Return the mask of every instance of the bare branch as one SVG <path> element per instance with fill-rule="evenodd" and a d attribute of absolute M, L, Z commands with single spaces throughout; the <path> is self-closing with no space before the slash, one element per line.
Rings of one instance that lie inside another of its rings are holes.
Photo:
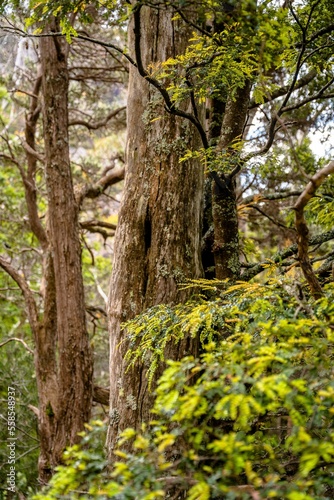
<path fill-rule="evenodd" d="M 96 385 L 94 385 L 93 388 L 93 400 L 94 402 L 108 406 L 109 404 L 109 389 L 104 388 Z"/>
<path fill-rule="evenodd" d="M 284 199 L 295 196 L 299 196 L 301 193 L 301 191 L 284 191 L 282 192 L 275 193 L 259 194 L 251 195 L 242 200 L 242 204 L 248 204 L 254 202 L 254 201 L 258 203 L 269 200 L 279 200 Z"/>
<path fill-rule="evenodd" d="M 265 212 L 258 206 L 256 204 L 250 203 L 248 206 L 256 210 L 265 217 L 269 220 L 274 224 L 285 229 L 292 229 L 290 228 L 289 228 L 277 219 L 275 219 Z"/>
<path fill-rule="evenodd" d="M 328 34 L 334 31 L 334 24 L 331 24 L 324 28 L 323 28 L 316 32 L 312 35 L 310 37 L 306 42 L 308 44 L 312 43 L 312 42 L 323 35 Z M 297 44 L 296 47 L 299 48 L 300 48 L 300 44 Z"/>
<path fill-rule="evenodd" d="M 289 90 L 289 86 L 287 85 L 275 90 L 269 95 L 263 98 L 263 103 L 256 103 L 254 99 L 250 100 L 249 109 L 253 109 L 259 107 L 260 105 L 274 100 L 285 95 Z M 295 91 L 309 84 L 317 75 L 317 70 L 313 69 L 297 81 L 293 91 Z"/>
<path fill-rule="evenodd" d="M 79 125 L 84 126 L 90 130 L 96 130 L 106 125 L 113 118 L 118 114 L 126 109 L 126 106 L 124 106 L 112 111 L 102 120 L 95 122 L 76 119 L 70 120 L 69 122 L 69 126 Z"/>
<path fill-rule="evenodd" d="M 21 290 L 24 297 L 25 302 L 27 309 L 28 317 L 31 328 L 36 337 L 39 329 L 39 324 L 38 311 L 37 306 L 33 294 L 32 290 L 29 288 L 28 284 L 24 278 L 11 264 L 0 256 L 0 266 L 17 284 Z"/>
<path fill-rule="evenodd" d="M 89 198 L 94 199 L 101 195 L 108 187 L 117 183 L 124 179 L 125 169 L 120 167 L 119 169 L 110 171 L 104 176 L 95 184 L 90 186 L 88 185 L 83 186 L 76 194 L 76 199 L 79 206 L 83 203 L 84 198 Z"/>
<path fill-rule="evenodd" d="M 22 138 L 21 140 L 21 144 L 25 151 L 31 155 L 35 157 L 35 158 L 43 163 L 45 162 L 45 156 L 39 153 L 34 149 L 25 141 Z"/>
<path fill-rule="evenodd" d="M 91 233 L 96 233 L 101 234 L 104 240 L 108 240 L 106 239 L 112 237 L 115 235 L 115 232 L 109 232 L 101 228 L 94 226 L 92 226 L 86 229 Z"/>
<path fill-rule="evenodd" d="M 60 37 L 64 38 L 66 36 L 61 32 L 51 32 L 36 34 L 30 34 L 19 28 L 14 26 L 0 25 L 0 29 L 1 29 L 5 32 L 18 35 L 24 38 L 41 38 L 52 37 L 56 38 Z M 135 62 L 126 52 L 126 50 L 119 47 L 112 43 L 107 42 L 84 35 L 79 34 L 77 35 L 71 35 L 72 38 L 75 39 L 87 41 L 103 47 L 114 49 L 115 51 L 119 53 L 123 56 L 134 66 L 136 66 Z"/>
<path fill-rule="evenodd" d="M 45 157 L 36 151 L 36 129 L 38 120 L 41 110 L 38 99 L 42 83 L 42 75 L 39 68 L 30 99 L 30 103 L 28 112 L 25 116 L 25 140 L 21 140 L 21 144 L 25 151 L 27 162 L 27 168 L 26 172 L 21 169 L 20 170 L 25 192 L 25 196 L 28 212 L 30 228 L 42 246 L 43 250 L 46 250 L 48 243 L 46 232 L 42 224 L 38 213 L 37 198 L 37 192 L 35 180 L 38 160 L 45 164 Z"/>
<path fill-rule="evenodd" d="M 26 343 L 26 342 L 19 338 L 13 337 L 10 338 L 1 343 L 0 344 L 0 348 L 7 344 L 8 343 L 12 341 L 16 341 L 21 343 L 30 354 L 34 355 L 34 352 L 29 347 Z"/>
<path fill-rule="evenodd" d="M 212 35 L 210 32 L 204 29 L 200 26 L 187 19 L 182 9 L 178 8 L 174 6 L 175 11 L 177 12 L 185 23 L 191 26 L 206 36 L 207 36 L 211 37 Z"/>
<path fill-rule="evenodd" d="M 334 172 L 334 160 L 332 160 L 324 167 L 312 177 L 310 181 L 298 199 L 294 207 L 295 211 L 303 210 L 309 201 L 314 195 L 319 186 L 323 183 L 324 179 L 332 173 Z"/>
<path fill-rule="evenodd" d="M 28 408 L 37 416 L 38 419 L 40 414 L 39 408 L 36 407 L 30 404 L 28 404 Z"/>
<path fill-rule="evenodd" d="M 308 103 L 314 101 L 318 99 L 328 99 L 334 97 L 334 93 L 333 92 L 325 94 L 325 92 L 334 82 L 334 78 L 331 78 L 327 84 L 322 87 L 317 93 L 313 95 L 308 97 L 301 101 L 292 105 L 283 107 L 280 114 L 284 113 L 297 109 L 298 109 Z"/>
<path fill-rule="evenodd" d="M 114 224 L 103 221 L 95 220 L 89 220 L 91 221 L 86 221 L 80 222 L 80 226 L 84 229 L 88 229 L 92 227 L 101 227 L 109 229 L 116 230 L 116 225 Z"/>

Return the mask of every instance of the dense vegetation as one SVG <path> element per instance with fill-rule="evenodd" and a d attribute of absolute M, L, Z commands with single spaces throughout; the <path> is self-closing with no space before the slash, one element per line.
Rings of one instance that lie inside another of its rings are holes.
<path fill-rule="evenodd" d="M 51 488 L 36 498 L 54 499 L 59 498 L 137 499 L 180 498 L 183 492 L 188 500 L 216 498 L 238 499 L 283 498 L 301 500 L 333 498 L 334 483 L 333 372 L 333 321 L 334 317 L 333 286 L 327 286 L 325 296 L 316 302 L 308 302 L 294 280 L 271 279 L 265 284 L 241 283 L 220 292 L 221 283 L 205 284 L 211 299 L 202 296 L 185 305 L 172 308 L 159 306 L 131 322 L 128 329 L 131 340 L 139 338 L 138 350 L 149 368 L 161 357 L 166 337 L 176 342 L 187 334 L 200 337 L 203 353 L 199 358 L 187 357 L 179 361 L 169 361 L 157 387 L 153 420 L 138 432 L 128 428 L 122 433 L 115 454 L 119 459 L 110 470 L 103 458 L 103 452 L 96 449 L 96 437 L 102 424 L 96 421 L 89 427 L 81 445 L 70 448 L 65 455 L 65 462 L 51 482 Z M 133 442 L 131 452 L 121 450 L 129 439 Z"/>

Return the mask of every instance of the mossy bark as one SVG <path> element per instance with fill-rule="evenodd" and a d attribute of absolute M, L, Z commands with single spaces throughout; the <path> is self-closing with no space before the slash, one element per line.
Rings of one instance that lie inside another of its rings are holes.
<path fill-rule="evenodd" d="M 144 421 L 148 421 L 152 402 L 152 395 L 148 393 L 145 367 L 139 366 L 127 373 L 123 356 L 130 345 L 125 340 L 121 324 L 151 306 L 162 303 L 177 303 L 186 299 L 189 293 L 178 286 L 186 279 L 202 276 L 200 252 L 202 215 L 203 173 L 201 165 L 196 162 L 178 162 L 186 150 L 195 148 L 200 144 L 198 134 L 190 124 L 166 112 L 160 95 L 140 76 L 135 68 L 130 68 L 128 111 L 127 167 L 124 192 L 115 239 L 114 260 L 110 290 L 109 313 L 110 344 L 110 426 L 107 445 L 112 449 L 121 430 L 130 426 L 137 428 Z M 171 20 L 172 14 L 166 11 L 143 7 L 141 11 L 141 50 L 144 65 L 156 64 L 184 50 L 189 34 L 188 30 Z M 184 341 L 181 345 L 168 347 L 168 356 L 177 358 L 195 351 L 197 342 Z M 129 24 L 129 48 L 134 46 L 133 25 Z"/>
<path fill-rule="evenodd" d="M 246 120 L 250 95 L 251 85 L 249 81 L 244 86 L 238 89 L 234 96 L 227 99 L 218 147 L 219 152 L 224 152 L 225 162 L 224 170 L 228 173 L 224 173 L 219 176 L 220 181 L 219 185 L 214 179 L 212 182 L 212 211 L 214 242 L 213 243 L 213 250 L 215 266 L 215 277 L 219 279 L 227 279 L 236 280 L 240 275 L 240 255 L 238 229 L 238 221 L 236 201 L 236 184 L 235 175 L 231 175 L 235 169 L 237 164 L 238 150 L 231 147 L 233 142 L 242 139 L 244 127 Z"/>

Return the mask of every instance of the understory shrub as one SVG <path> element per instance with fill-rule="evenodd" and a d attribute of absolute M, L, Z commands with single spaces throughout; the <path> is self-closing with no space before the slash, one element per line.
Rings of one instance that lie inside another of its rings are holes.
<path fill-rule="evenodd" d="M 165 361 L 167 366 L 157 385 L 153 420 L 140 430 L 126 429 L 120 437 L 115 455 L 120 459 L 110 466 L 101 452 L 94 450 L 100 424 L 96 424 L 84 435 L 82 446 L 74 446 L 66 451 L 64 465 L 59 468 L 48 489 L 34 498 L 105 499 L 109 498 L 147 500 L 162 498 L 197 500 L 218 499 L 266 499 L 271 498 L 295 500 L 334 499 L 334 395 L 333 341 L 334 337 L 334 286 L 328 284 L 324 297 L 317 301 L 304 297 L 302 288 L 286 281 L 273 280 L 269 284 L 239 283 L 224 291 L 223 284 L 213 283 L 204 291 L 209 298 L 202 295 L 188 303 L 174 307 L 160 306 L 147 311 L 127 324 L 128 337 L 132 345 L 128 363 L 146 363 L 152 381 L 157 364 Z M 201 337 L 202 354 L 197 358 L 189 356 L 179 361 L 165 360 L 163 354 L 165 344 L 170 341 L 177 342 L 186 335 Z"/>

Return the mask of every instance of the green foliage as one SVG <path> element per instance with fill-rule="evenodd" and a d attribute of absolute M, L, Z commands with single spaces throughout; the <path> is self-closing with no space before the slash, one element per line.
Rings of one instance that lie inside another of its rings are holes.
<path fill-rule="evenodd" d="M 244 145 L 244 141 L 237 139 L 230 144 L 228 150 L 224 149 L 217 151 L 216 145 L 206 149 L 202 148 L 195 151 L 188 150 L 184 156 L 180 159 L 180 163 L 192 159 L 198 158 L 203 166 L 205 173 L 211 172 L 228 173 L 236 167 L 240 161 L 240 153 Z M 234 154 L 230 155 L 232 151 Z"/>
<path fill-rule="evenodd" d="M 30 3 L 30 12 L 25 21 L 27 27 L 33 26 L 40 23 L 45 24 L 53 16 L 59 19 L 61 31 L 66 37 L 67 41 L 70 43 L 73 36 L 77 36 L 77 32 L 74 28 L 70 20 L 71 14 L 75 14 L 80 23 L 85 24 L 92 24 L 97 13 L 103 18 L 105 23 L 113 24 L 116 18 L 120 27 L 127 18 L 127 13 L 129 9 L 121 2 L 117 0 L 107 0 L 87 2 L 86 1 L 60 0 L 32 0 Z M 34 33 L 40 33 L 42 28 L 37 28 Z"/>
<path fill-rule="evenodd" d="M 215 296 L 172 308 L 162 307 L 153 309 L 128 324 L 129 331 L 140 339 L 142 345 L 136 347 L 133 356 L 138 358 L 140 347 L 147 358 L 161 355 L 164 334 L 176 343 L 185 336 L 201 335 L 204 352 L 199 358 L 189 356 L 179 361 L 169 361 L 157 387 L 154 409 L 155 420 L 138 432 L 128 428 L 121 436 L 115 454 L 121 459 L 109 470 L 98 471 L 102 456 L 92 457 L 92 448 L 79 447 L 70 449 L 66 456 L 66 466 L 60 467 L 48 491 L 34 498 L 83 498 L 149 499 L 174 497 L 195 500 L 217 498 L 239 499 L 254 498 L 321 499 L 331 498 L 334 485 L 334 439 L 333 416 L 334 391 L 333 376 L 333 356 L 334 286 L 329 286 L 321 300 L 310 304 L 294 294 L 293 284 L 285 281 L 280 284 L 276 280 L 266 285 L 239 283 L 226 290 L 226 284 L 215 282 L 207 286 Z M 88 477 L 88 463 L 97 473 Z"/>
<path fill-rule="evenodd" d="M 165 71 L 160 77 L 165 78 L 173 78 L 173 82 L 168 88 L 174 102 L 179 103 L 190 96 L 190 88 L 201 104 L 207 97 L 220 98 L 224 95 L 230 94 L 234 95 L 235 91 L 244 85 L 246 79 L 251 78 L 255 69 L 254 59 L 252 51 L 245 46 L 243 38 L 237 29 L 236 24 L 230 27 L 209 37 L 194 33 L 186 50 L 185 54 L 173 59 L 168 59 L 163 65 Z M 183 66 L 185 70 L 185 77 L 180 76 L 179 66 Z M 192 78 L 194 82 L 191 87 L 187 83 L 188 78 Z M 241 50 L 244 56 L 240 59 Z"/>
<path fill-rule="evenodd" d="M 296 35 L 287 9 L 280 9 L 271 2 L 243 2 L 237 7 L 231 4 L 232 12 L 230 16 L 223 12 L 228 2 L 222 7 L 221 2 L 215 2 L 207 1 L 198 6 L 198 15 L 213 22 L 214 26 L 219 27 L 216 31 L 204 33 L 194 33 L 184 54 L 169 59 L 162 63 L 162 72 L 156 68 L 153 76 L 157 76 L 170 82 L 168 89 L 174 102 L 178 104 L 192 96 L 201 104 L 208 98 L 213 98 L 225 102 L 228 96 L 233 99 L 238 88 L 242 88 L 249 79 L 254 82 L 253 96 L 256 103 L 263 103 L 265 98 L 280 85 L 267 75 L 274 69 L 293 68 L 296 62 L 296 50 L 292 48 Z"/>
<path fill-rule="evenodd" d="M 34 373 L 33 355 L 27 351 L 23 345 L 15 340 L 0 347 L 0 373 L 1 385 L 0 392 L 1 424 L 0 437 L 2 444 L 0 448 L 0 483 L 3 489 L 7 486 L 7 475 L 10 471 L 8 461 L 9 457 L 7 424 L 6 420 L 7 416 L 8 386 L 15 389 L 15 421 L 16 425 L 15 432 L 16 442 L 15 451 L 16 487 L 19 495 L 33 493 L 37 488 L 37 466 L 39 447 L 39 442 L 37 432 L 37 417 L 28 405 L 38 407 L 36 383 Z M 8 329 L 6 333 L 8 338 L 10 320 L 17 321 L 16 328 L 20 322 L 20 313 L 15 313 L 15 305 L 10 309 L 8 304 L 3 320 L 7 319 L 7 324 L 1 326 Z M 32 347 L 31 342 L 26 340 L 27 344 Z M 22 331 L 19 332 L 23 336 Z"/>
<path fill-rule="evenodd" d="M 317 193 L 315 197 L 311 199 L 307 207 L 306 211 L 308 219 L 322 228 L 326 230 L 332 229 L 333 225 L 334 201 L 334 179 L 330 176 L 321 186 Z"/>

